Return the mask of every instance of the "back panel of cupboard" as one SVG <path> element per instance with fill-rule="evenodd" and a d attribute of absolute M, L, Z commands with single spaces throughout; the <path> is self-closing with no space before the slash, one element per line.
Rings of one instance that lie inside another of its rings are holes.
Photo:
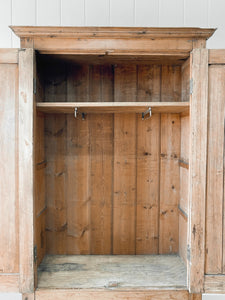
<path fill-rule="evenodd" d="M 46 227 L 43 218 L 42 225 L 38 225 L 42 238 L 42 246 L 47 241 L 46 252 L 53 254 L 148 254 L 177 253 L 179 246 L 179 222 L 178 207 L 180 195 L 180 170 L 179 166 L 181 121 L 180 114 L 155 114 L 150 120 L 142 121 L 139 114 L 88 114 L 85 121 L 75 120 L 73 115 L 51 114 L 40 115 L 41 124 L 45 120 L 44 138 L 45 142 L 45 158 L 39 158 L 43 162 L 45 173 L 45 196 L 41 211 L 46 215 Z M 41 79 L 41 87 L 40 100 L 53 102 L 62 101 L 161 101 L 182 101 L 188 101 L 187 93 L 189 80 L 181 66 L 165 65 L 137 65 L 133 64 L 105 65 L 66 64 L 62 62 L 58 65 L 45 66 Z M 183 252 L 186 252 L 186 243 L 183 237 Z M 44 255 L 45 247 L 42 247 L 41 257 Z"/>

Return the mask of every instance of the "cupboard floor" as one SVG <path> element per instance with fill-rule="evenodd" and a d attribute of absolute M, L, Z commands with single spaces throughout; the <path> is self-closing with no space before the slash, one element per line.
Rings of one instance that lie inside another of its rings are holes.
<path fill-rule="evenodd" d="M 90 289 L 140 289 L 187 289 L 186 276 L 186 268 L 180 257 L 175 255 L 100 255 L 47 255 L 39 266 L 38 273 L 38 288 L 67 288 Z"/>

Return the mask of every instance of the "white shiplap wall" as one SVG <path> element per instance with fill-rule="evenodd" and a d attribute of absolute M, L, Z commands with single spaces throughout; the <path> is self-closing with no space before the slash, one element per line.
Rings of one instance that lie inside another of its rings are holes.
<path fill-rule="evenodd" d="M 12 33 L 8 27 L 9 25 L 70 26 L 138 26 L 161 27 L 185 26 L 196 27 L 210 27 L 219 28 L 207 44 L 208 48 L 225 48 L 225 0 L 0 0 L 0 48 L 19 47 L 19 40 Z M 8 294 L 7 298 L 5 294 L 0 294 L 0 299 L 21 299 L 18 293 L 17 296 Z M 217 299 L 225 299 L 225 296 L 206 295 L 202 297 L 206 300 Z"/>
<path fill-rule="evenodd" d="M 225 0 L 0 0 L 0 47 L 19 47 L 19 40 L 13 35 L 8 27 L 10 25 L 19 25 L 80 26 L 142 26 L 171 27 L 175 26 L 208 27 L 217 27 L 217 31 L 207 44 L 208 48 L 225 48 Z"/>

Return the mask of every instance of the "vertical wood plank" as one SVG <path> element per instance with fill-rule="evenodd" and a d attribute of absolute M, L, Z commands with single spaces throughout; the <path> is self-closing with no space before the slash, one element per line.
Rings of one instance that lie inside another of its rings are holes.
<path fill-rule="evenodd" d="M 178 209 L 180 185 L 179 179 L 179 163 L 178 163 L 180 155 L 180 116 L 177 114 L 161 114 L 161 148 L 160 177 L 160 209 L 159 240 L 159 254 L 177 253 L 179 244 L 178 235 Z"/>
<path fill-rule="evenodd" d="M 0 272 L 9 273 L 13 272 L 18 273 L 19 271 L 19 263 L 18 220 L 18 151 L 18 103 L 18 64 L 6 64 L 0 64 L 0 134 L 1 138 L 0 155 L 1 159 L 0 170 L 0 229 Z"/>
<path fill-rule="evenodd" d="M 184 63 L 181 68 L 181 101 L 184 102 L 189 101 L 190 91 L 190 59 L 188 58 Z"/>
<path fill-rule="evenodd" d="M 67 83 L 68 81 L 67 92 L 67 101 L 70 102 L 88 102 L 88 101 L 92 102 L 91 96 L 89 100 L 89 65 L 76 65 L 72 64 L 67 67 L 68 71 L 68 78 Z"/>
<path fill-rule="evenodd" d="M 161 101 L 164 102 L 174 102 L 181 101 L 181 67 L 179 66 L 164 65 L 163 67 L 162 65 L 162 70 L 161 89 Z"/>
<path fill-rule="evenodd" d="M 149 121 L 142 121 L 139 115 L 137 121 L 137 209 L 136 232 L 136 254 L 158 254 L 159 234 L 158 228 L 159 220 L 158 212 L 159 208 L 159 161 L 160 139 L 160 114 L 154 114 Z"/>
<path fill-rule="evenodd" d="M 135 102 L 137 97 L 137 69 L 136 65 L 128 64 L 124 65 L 121 65 L 115 66 L 114 75 L 114 101 L 117 102 Z"/>
<path fill-rule="evenodd" d="M 223 225 L 223 178 L 224 142 L 224 123 L 225 103 L 224 99 L 225 91 L 225 67 L 221 66 L 209 66 L 209 110 L 208 133 L 208 144 L 207 167 L 207 190 L 206 213 L 206 261 L 205 263 L 206 273 L 211 274 L 221 274 L 223 271 Z"/>
<path fill-rule="evenodd" d="M 140 102 L 159 102 L 160 100 L 160 85 L 161 67 L 156 65 L 138 65 L 137 67 L 138 71 L 137 86 L 137 101 Z"/>
<path fill-rule="evenodd" d="M 208 49 L 194 49 L 191 55 L 191 73 L 193 80 L 193 92 L 191 96 L 190 103 L 190 153 L 189 176 L 189 216 L 188 235 L 190 252 L 189 277 L 189 290 L 193 293 L 202 293 L 204 284 L 205 244 L 205 213 L 206 191 L 206 171 L 207 137 L 207 126 L 208 104 Z"/>
<path fill-rule="evenodd" d="M 113 114 L 92 114 L 89 119 L 90 137 L 90 173 L 91 213 L 91 254 L 112 254 L 112 249 L 111 241 L 112 239 L 112 214 L 113 172 Z"/>
<path fill-rule="evenodd" d="M 135 224 L 136 214 L 136 114 L 115 114 L 114 117 L 114 188 L 113 211 L 113 254 L 135 254 L 135 235 L 136 228 Z"/>
<path fill-rule="evenodd" d="M 45 149 L 47 166 L 46 169 L 46 203 L 47 207 L 46 218 L 46 225 L 47 243 L 46 248 L 48 254 L 66 254 L 66 235 L 67 223 L 66 218 L 67 214 L 66 205 L 66 158 L 65 160 L 66 152 L 66 116 L 57 114 L 51 114 L 46 116 L 45 125 Z"/>
<path fill-rule="evenodd" d="M 87 115 L 85 121 L 75 119 L 73 115 L 68 115 L 67 118 L 67 194 L 67 254 L 90 254 L 90 203 L 91 199 L 90 190 L 90 151 L 89 128 L 89 115 Z"/>
<path fill-rule="evenodd" d="M 20 221 L 19 225 L 20 253 L 20 293 L 28 293 L 33 291 L 34 287 L 34 262 L 33 258 L 34 236 L 34 222 L 33 218 L 34 210 L 33 204 L 34 194 L 34 172 L 33 168 L 34 164 L 33 137 L 33 118 L 34 110 L 33 99 L 34 53 L 32 49 L 24 49 L 19 52 L 19 217 Z"/>

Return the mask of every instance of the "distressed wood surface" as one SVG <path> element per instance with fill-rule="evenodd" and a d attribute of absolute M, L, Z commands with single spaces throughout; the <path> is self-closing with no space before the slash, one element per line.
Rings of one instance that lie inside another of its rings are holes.
<path fill-rule="evenodd" d="M 223 275 L 206 275 L 205 277 L 204 288 L 204 292 L 207 293 L 219 293 L 224 294 L 225 292 L 225 276 Z"/>
<path fill-rule="evenodd" d="M 136 114 L 115 114 L 114 119 L 114 187 L 113 194 L 114 192 L 113 207 L 113 254 L 135 254 L 135 240 L 136 228 L 135 224 L 136 216 L 136 142 Z"/>
<path fill-rule="evenodd" d="M 159 188 L 160 166 L 159 161 L 160 139 L 160 115 L 156 114 L 147 123 L 138 118 L 137 121 L 137 203 L 136 226 L 136 254 L 157 254 L 159 250 Z"/>
<path fill-rule="evenodd" d="M 13 49 L 9 48 L 11 49 L 0 49 L 0 64 L 17 64 L 18 62 L 18 49 Z"/>
<path fill-rule="evenodd" d="M 189 300 L 189 296 L 187 291 L 158 291 L 154 290 L 146 291 L 139 290 L 133 291 L 94 291 L 86 290 L 82 291 L 70 290 L 64 290 L 62 289 L 58 290 L 54 290 L 50 289 L 48 290 L 43 289 L 35 291 L 35 300 L 51 300 L 53 296 L 55 300 L 61 300 L 62 298 L 66 299 L 89 300 L 112 300 L 116 299 L 129 300 L 144 300 L 148 299 L 155 300 Z"/>
<path fill-rule="evenodd" d="M 219 64 L 217 65 L 225 64 L 225 50 L 223 49 L 210 49 L 209 52 L 209 64 Z"/>
<path fill-rule="evenodd" d="M 134 256 L 126 255 L 103 255 L 93 256 L 81 255 L 65 256 L 57 255 L 55 256 L 47 255 L 39 267 L 39 275 L 38 288 L 55 288 L 98 289 L 128 290 L 133 289 L 172 289 L 181 290 L 187 288 L 186 277 L 186 269 L 181 259 L 175 255 L 138 255 Z"/>
<path fill-rule="evenodd" d="M 1 158 L 0 171 L 0 229 L 0 273 L 18 273 L 19 269 L 19 233 L 18 228 L 19 222 L 18 213 L 18 64 L 8 64 L 4 57 L 5 64 L 1 64 L 1 51 L 0 54 L 0 131 L 1 141 L 0 154 Z"/>
<path fill-rule="evenodd" d="M 190 249 L 189 280 L 189 291 L 193 293 L 200 293 L 203 291 L 204 283 L 205 243 L 205 212 L 206 190 L 206 170 L 207 148 L 207 125 L 208 103 L 208 50 L 204 49 L 194 49 L 191 55 L 191 73 L 194 83 L 190 106 L 190 142 L 189 189 L 189 226 L 188 238 Z"/>
<path fill-rule="evenodd" d="M 211 65 L 213 66 L 209 66 L 209 110 L 208 133 L 208 146 L 207 169 L 207 185 L 206 220 L 206 263 L 205 270 L 206 274 L 223 274 L 225 262 L 224 264 L 223 258 L 225 253 L 224 235 L 224 222 L 223 218 L 224 198 L 224 130 L 225 104 L 224 96 L 225 92 L 225 66 Z"/>
<path fill-rule="evenodd" d="M 189 103 L 183 102 L 176 103 L 172 102 L 163 103 L 161 102 L 150 102 L 152 103 L 146 102 L 126 102 L 128 103 L 121 102 L 99 103 L 83 103 L 79 102 L 67 103 L 56 103 L 58 102 L 52 103 L 41 102 L 37 103 L 37 110 L 47 113 L 74 113 L 75 107 L 78 107 L 78 112 L 91 113 L 141 113 L 146 111 L 150 106 L 153 113 L 174 113 L 189 112 Z M 122 98 L 123 102 L 125 100 Z"/>
<path fill-rule="evenodd" d="M 1 273 L 0 276 L 0 293 L 14 293 L 12 292 L 18 293 L 19 291 L 19 274 L 11 273 L 13 274 L 7 274 Z"/>
<path fill-rule="evenodd" d="M 179 115 L 165 114 L 161 114 L 161 139 L 160 162 L 160 206 L 159 245 L 159 254 L 168 253 L 177 253 L 179 245 L 178 234 L 179 227 L 178 226 L 178 209 L 180 184 L 179 179 L 179 168 L 180 146 L 180 119 Z"/>
<path fill-rule="evenodd" d="M 19 215 L 20 221 L 19 226 L 20 236 L 19 234 L 20 247 L 19 245 L 20 253 L 20 292 L 23 293 L 32 292 L 34 288 L 34 261 L 33 257 L 34 241 L 34 221 L 33 217 L 34 213 L 34 206 L 33 202 L 34 196 L 34 172 L 33 168 L 34 164 L 33 133 L 33 86 L 33 81 L 34 51 L 30 49 L 23 50 L 19 51 Z"/>

